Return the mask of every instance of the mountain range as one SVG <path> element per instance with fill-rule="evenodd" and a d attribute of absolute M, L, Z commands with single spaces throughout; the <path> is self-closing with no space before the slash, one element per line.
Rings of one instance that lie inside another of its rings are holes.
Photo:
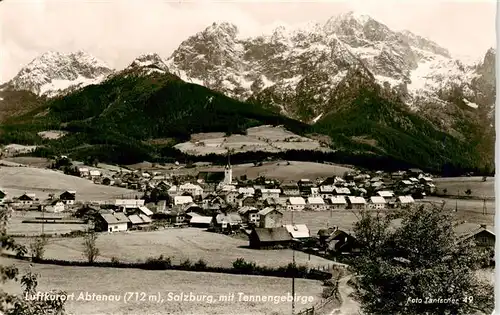
<path fill-rule="evenodd" d="M 0 87 L 0 105 L 4 118 L 22 114 L 47 104 L 58 104 L 92 90 L 94 86 L 103 87 L 129 77 L 169 77 L 168 83 L 179 80 L 205 87 L 265 112 L 274 117 L 281 115 L 310 126 L 312 132 L 330 135 L 334 149 L 355 150 L 402 159 L 420 160 L 411 155 L 424 155 L 417 164 L 427 163 L 435 154 L 433 165 L 442 165 L 456 159 L 455 154 L 449 154 L 446 150 L 462 150 L 466 156 L 459 164 L 481 167 L 492 167 L 494 152 L 495 49 L 488 50 L 483 58 L 472 62 L 466 62 L 453 58 L 447 50 L 436 43 L 407 31 L 394 31 L 371 17 L 350 12 L 331 18 L 324 24 L 314 23 L 292 28 L 281 25 L 268 34 L 246 38 L 240 37 L 237 26 L 229 23 L 214 23 L 181 43 L 171 56 L 165 59 L 154 53 L 140 55 L 125 69 L 115 70 L 85 52 L 65 54 L 52 52 L 43 54 L 25 67 L 11 80 Z"/>

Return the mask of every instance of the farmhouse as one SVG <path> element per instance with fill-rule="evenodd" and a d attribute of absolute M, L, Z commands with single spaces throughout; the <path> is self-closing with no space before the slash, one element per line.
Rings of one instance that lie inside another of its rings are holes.
<path fill-rule="evenodd" d="M 97 220 L 96 224 L 96 228 L 101 231 L 113 232 L 122 231 L 126 231 L 128 227 L 129 219 L 122 213 L 117 213 L 111 214 L 105 213 L 101 213 Z"/>
<path fill-rule="evenodd" d="M 36 198 L 35 199 L 35 194 L 29 193 L 24 193 L 24 194 L 17 198 L 18 202 L 24 205 L 32 205 L 34 202 Z"/>
<path fill-rule="evenodd" d="M 333 193 L 335 195 L 347 195 L 351 194 L 351 191 L 346 187 L 335 187 Z"/>
<path fill-rule="evenodd" d="M 130 226 L 144 226 L 149 224 L 152 222 L 151 218 L 141 214 L 135 215 L 136 214 L 128 216 Z"/>
<path fill-rule="evenodd" d="M 253 206 L 253 207 L 257 206 L 259 202 L 257 198 L 253 196 L 246 196 L 245 198 L 244 196 L 240 203 L 240 206 L 244 207 L 245 206 Z"/>
<path fill-rule="evenodd" d="M 300 239 L 309 238 L 310 236 L 310 232 L 306 225 L 304 224 L 299 224 L 295 225 L 283 225 L 290 234 L 293 239 Z"/>
<path fill-rule="evenodd" d="M 115 202 L 114 206 L 120 209 L 137 208 L 141 206 L 144 206 L 145 200 L 141 199 L 116 199 Z"/>
<path fill-rule="evenodd" d="M 328 209 L 328 205 L 326 205 L 322 197 L 309 197 L 307 200 L 307 207 L 312 210 L 321 211 L 327 210 Z"/>
<path fill-rule="evenodd" d="M 458 225 L 454 226 L 454 230 L 459 242 L 463 242 L 472 239 L 478 247 L 481 247 L 494 249 L 495 243 L 495 235 L 493 226 L 489 226 L 482 224 L 467 223 L 463 223 Z"/>
<path fill-rule="evenodd" d="M 396 203 L 400 205 L 404 205 L 413 204 L 415 202 L 412 196 L 398 196 L 396 202 Z"/>
<path fill-rule="evenodd" d="M 272 207 L 267 207 L 258 212 L 259 216 L 259 226 L 262 228 L 271 228 L 280 227 L 282 226 L 283 214 L 282 212 Z"/>
<path fill-rule="evenodd" d="M 49 205 L 44 207 L 44 211 L 48 212 L 55 213 L 63 212 L 65 209 L 65 204 L 60 200 L 53 200 Z"/>
<path fill-rule="evenodd" d="M 304 209 L 306 205 L 304 198 L 300 197 L 289 197 L 287 203 L 287 209 L 293 211 L 299 211 Z"/>
<path fill-rule="evenodd" d="M 91 174 L 90 173 L 88 168 L 78 168 L 78 172 L 81 178 L 82 177 L 87 177 Z"/>
<path fill-rule="evenodd" d="M 181 205 L 186 204 L 193 203 L 193 200 L 191 196 L 174 196 L 174 205 Z"/>
<path fill-rule="evenodd" d="M 64 191 L 59 197 L 59 198 L 64 204 L 71 205 L 75 203 L 76 197 L 76 191 Z"/>
<path fill-rule="evenodd" d="M 260 189 L 262 199 L 273 198 L 279 198 L 281 191 L 280 189 L 267 189 L 264 188 Z"/>
<path fill-rule="evenodd" d="M 291 183 L 286 183 L 288 184 L 283 184 L 281 185 L 281 189 L 284 195 L 289 196 L 299 196 L 300 194 L 299 186 L 297 184 Z"/>
<path fill-rule="evenodd" d="M 330 207 L 332 210 L 341 209 L 346 209 L 347 206 L 347 202 L 344 196 L 334 196 L 329 199 L 330 203 Z"/>
<path fill-rule="evenodd" d="M 206 228 L 210 227 L 210 225 L 212 221 L 213 218 L 208 216 L 194 215 L 193 214 L 191 218 L 189 221 L 189 225 L 193 227 Z"/>
<path fill-rule="evenodd" d="M 275 228 L 254 228 L 251 233 L 249 237 L 249 247 L 255 249 L 266 248 L 270 248 L 278 246 L 286 247 L 292 242 L 292 238 L 290 234 L 285 227 L 277 227 Z"/>
<path fill-rule="evenodd" d="M 341 230 L 336 229 L 325 241 L 326 248 L 329 252 L 338 253 L 347 253 L 358 252 L 359 247 L 355 238 L 351 235 Z"/>
<path fill-rule="evenodd" d="M 356 209 L 361 210 L 359 209 L 364 209 L 366 205 L 366 201 L 363 197 L 349 196 L 347 198 L 348 204 L 348 208 L 352 209 Z"/>
<path fill-rule="evenodd" d="M 238 188 L 238 194 L 242 194 L 246 197 L 247 196 L 253 196 L 255 193 L 255 189 L 252 187 L 242 187 Z"/>
<path fill-rule="evenodd" d="M 242 220 L 239 214 L 235 213 L 219 213 L 213 217 L 213 219 L 211 223 L 211 227 L 216 231 L 233 231 L 238 228 L 241 224 Z"/>
<path fill-rule="evenodd" d="M 394 192 L 386 190 L 382 190 L 377 192 L 377 195 L 384 198 L 387 201 L 389 201 L 393 199 L 394 197 Z"/>
<path fill-rule="evenodd" d="M 241 194 L 237 193 L 239 192 L 234 190 L 232 191 L 228 191 L 221 194 L 225 199 L 225 201 L 229 204 L 234 205 L 238 203 L 238 196 Z"/>
<path fill-rule="evenodd" d="M 199 196 L 203 194 L 203 190 L 199 185 L 195 185 L 190 183 L 186 183 L 179 186 L 179 188 L 180 192 L 182 193 L 186 192 L 193 196 Z"/>
<path fill-rule="evenodd" d="M 259 222 L 260 217 L 258 213 L 259 211 L 257 208 L 249 206 L 245 206 L 238 210 L 238 214 L 241 216 L 243 223 L 247 223 L 256 224 Z"/>
<path fill-rule="evenodd" d="M 384 209 L 386 204 L 386 200 L 383 197 L 379 196 L 374 196 L 370 197 L 369 207 L 372 209 L 377 209 L 375 210 Z"/>
<path fill-rule="evenodd" d="M 101 172 L 97 170 L 92 170 L 88 173 L 90 174 L 90 178 L 92 179 L 96 179 L 100 177 L 101 177 Z"/>

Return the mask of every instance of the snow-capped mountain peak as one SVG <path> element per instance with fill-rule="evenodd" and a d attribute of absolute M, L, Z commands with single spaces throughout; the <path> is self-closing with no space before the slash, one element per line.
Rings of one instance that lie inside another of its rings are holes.
<path fill-rule="evenodd" d="M 18 73 L 7 85 L 17 90 L 28 90 L 38 95 L 51 96 L 59 95 L 90 84 L 95 84 L 100 82 L 113 71 L 106 63 L 83 51 L 79 51 L 72 53 L 64 53 L 52 51 L 48 51 L 33 60 Z"/>
<path fill-rule="evenodd" d="M 157 53 L 148 53 L 141 55 L 135 59 L 133 61 L 124 71 L 138 71 L 142 74 L 161 73 L 163 74 L 168 72 L 169 69 L 164 59 L 160 57 Z"/>

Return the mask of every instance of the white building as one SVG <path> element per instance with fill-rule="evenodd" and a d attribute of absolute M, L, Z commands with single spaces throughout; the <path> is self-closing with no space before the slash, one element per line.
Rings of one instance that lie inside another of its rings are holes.
<path fill-rule="evenodd" d="M 326 205 L 322 197 L 310 197 L 308 198 L 307 199 L 307 207 L 312 210 L 319 211 L 323 211 L 328 209 L 328 205 Z"/>
<path fill-rule="evenodd" d="M 330 206 L 332 210 L 341 209 L 346 209 L 347 206 L 347 202 L 344 196 L 334 196 L 329 199 L 330 201 Z"/>
<path fill-rule="evenodd" d="M 179 186 L 179 191 L 180 189 L 181 193 L 186 192 L 192 195 L 193 196 L 198 196 L 203 194 L 203 187 L 202 189 L 199 185 L 195 185 L 190 183 L 186 183 Z"/>
<path fill-rule="evenodd" d="M 101 218 L 101 229 L 108 232 L 111 232 L 126 231 L 128 227 L 129 219 L 122 213 L 116 213 L 112 214 L 100 214 Z"/>
<path fill-rule="evenodd" d="M 101 176 L 101 172 L 97 170 L 91 170 L 90 172 L 90 176 L 92 179 L 99 178 Z"/>
<path fill-rule="evenodd" d="M 406 205 L 413 204 L 415 202 L 412 196 L 398 196 L 396 202 L 400 205 Z"/>
<path fill-rule="evenodd" d="M 366 200 L 362 197 L 352 196 L 348 196 L 347 198 L 348 204 L 350 209 L 356 209 L 360 210 L 361 209 L 365 209 L 366 205 Z"/>
<path fill-rule="evenodd" d="M 281 191 L 280 189 L 269 189 L 263 188 L 260 190 L 262 195 L 262 199 L 272 198 L 277 199 L 279 198 Z"/>
<path fill-rule="evenodd" d="M 304 209 L 306 205 L 306 201 L 301 197 L 289 197 L 287 203 L 287 210 L 299 211 Z"/>
<path fill-rule="evenodd" d="M 334 190 L 334 194 L 337 195 L 347 195 L 351 194 L 351 193 L 349 189 L 350 188 L 344 187 L 335 187 Z"/>
<path fill-rule="evenodd" d="M 253 196 L 255 193 L 255 189 L 252 187 L 242 187 L 238 188 L 238 194 L 242 194 L 246 197 L 247 196 Z"/>
<path fill-rule="evenodd" d="M 191 196 L 174 196 L 174 205 L 179 205 L 193 203 L 193 200 Z"/>
<path fill-rule="evenodd" d="M 384 209 L 386 205 L 386 200 L 383 198 L 385 197 L 377 196 L 371 196 L 370 199 L 369 207 L 372 209 L 377 209 L 375 210 Z"/>
<path fill-rule="evenodd" d="M 57 213 L 63 212 L 65 209 L 65 204 L 61 201 L 54 201 L 49 205 L 44 208 L 44 209 L 46 212 Z"/>
<path fill-rule="evenodd" d="M 137 208 L 141 206 L 144 206 L 145 200 L 141 199 L 119 199 L 115 200 L 115 205 L 116 207 L 125 208 Z"/>

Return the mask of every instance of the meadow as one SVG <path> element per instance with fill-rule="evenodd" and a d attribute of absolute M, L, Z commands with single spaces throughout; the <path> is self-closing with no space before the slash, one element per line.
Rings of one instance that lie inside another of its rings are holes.
<path fill-rule="evenodd" d="M 239 301 L 239 292 L 249 295 L 269 296 L 286 295 L 291 291 L 291 279 L 255 276 L 218 274 L 214 273 L 177 271 L 150 271 L 146 270 L 90 267 L 73 267 L 38 264 L 34 263 L 31 270 L 39 275 L 37 290 L 44 292 L 53 289 L 63 290 L 70 294 L 75 293 L 75 300 L 67 300 L 66 309 L 70 314 L 100 315 L 175 314 L 193 314 L 234 314 L 242 315 L 247 314 L 258 315 L 289 314 L 291 310 L 291 304 L 287 302 L 274 303 L 270 302 L 261 302 Z M 118 295 L 123 296 L 127 292 L 143 292 L 149 295 L 160 295 L 166 300 L 168 292 L 177 295 L 182 293 L 187 294 L 213 296 L 216 303 L 198 302 L 166 301 L 162 303 L 132 300 L 126 303 L 122 300 L 117 302 L 105 301 L 76 301 L 77 297 L 81 292 L 85 292 L 107 295 Z M 297 295 L 306 296 L 312 296 L 313 302 L 304 304 L 296 303 L 296 311 L 310 307 L 321 299 L 321 293 L 323 289 L 321 282 L 313 280 L 295 279 L 295 291 Z M 23 274 L 29 269 L 29 263 L 22 261 L 0 257 L 0 265 L 8 265 L 15 264 Z M 13 293 L 21 293 L 20 285 L 9 281 L 1 289 Z M 235 294 L 234 302 L 218 301 L 218 297 L 226 295 L 231 293 Z"/>
<path fill-rule="evenodd" d="M 0 167 L 0 188 L 7 193 L 8 198 L 19 196 L 26 192 L 31 193 L 35 193 L 40 200 L 48 198 L 48 195 L 52 193 L 58 195 L 66 190 L 75 190 L 77 193 L 77 201 L 85 201 L 108 200 L 120 198 L 123 196 L 129 196 L 138 194 L 137 192 L 123 188 L 93 184 L 90 180 L 64 174 L 64 173 L 47 169 L 31 167 Z"/>
<path fill-rule="evenodd" d="M 471 193 L 469 197 L 484 198 L 490 199 L 495 197 L 494 184 L 494 177 L 488 177 L 486 181 L 483 181 L 482 177 L 455 177 L 451 178 L 436 178 L 433 180 L 435 185 L 436 185 L 437 193 L 441 195 L 452 196 L 467 196 L 466 191 L 470 189 Z M 442 191 L 446 188 L 446 194 Z"/>
<path fill-rule="evenodd" d="M 184 228 L 176 229 L 172 228 L 163 230 L 150 232 L 139 232 L 101 233 L 98 238 L 97 245 L 101 253 L 96 261 L 109 261 L 114 257 L 123 262 L 131 262 L 144 261 L 148 258 L 163 255 L 172 259 L 172 263 L 177 265 L 188 259 L 192 262 L 202 259 L 210 266 L 231 267 L 233 262 L 240 257 L 248 261 L 252 261 L 261 266 L 278 267 L 287 265 L 292 262 L 293 252 L 287 249 L 281 250 L 257 250 L 247 248 L 249 242 L 243 239 L 210 232 L 195 228 Z M 48 259 L 58 259 L 78 261 L 85 261 L 82 252 L 82 238 L 51 238 L 46 248 L 44 257 Z M 310 267 L 322 267 L 332 265 L 332 261 L 300 252 L 295 252 L 295 259 L 297 264 L 306 265 Z M 19 238 L 18 243 L 27 244 L 30 240 L 26 238 Z"/>

